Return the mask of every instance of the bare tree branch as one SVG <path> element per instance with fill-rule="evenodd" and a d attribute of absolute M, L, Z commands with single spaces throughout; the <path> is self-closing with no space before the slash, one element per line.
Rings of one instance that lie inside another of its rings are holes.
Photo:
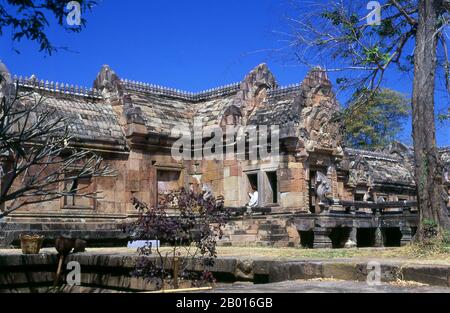
<path fill-rule="evenodd" d="M 34 102 L 24 101 L 24 98 L 30 98 L 29 94 L 25 96 L 19 94 L 18 84 L 12 97 L 2 94 L 0 109 L 0 218 L 28 205 L 51 201 L 67 196 L 85 197 L 98 199 L 100 194 L 96 191 L 89 191 L 86 187 L 76 188 L 67 188 L 71 183 L 87 177 L 92 178 L 115 175 L 115 172 L 107 165 L 103 165 L 103 159 L 89 150 L 73 148 L 71 143 L 75 142 L 70 130 L 70 120 L 63 117 L 58 117 L 55 111 L 47 108 L 43 97 L 34 97 Z"/>
<path fill-rule="evenodd" d="M 390 1 L 400 12 L 403 15 L 410 25 L 415 26 L 417 25 L 417 21 L 409 15 L 407 11 L 397 2 L 399 1 L 394 0 L 390 0 Z"/>

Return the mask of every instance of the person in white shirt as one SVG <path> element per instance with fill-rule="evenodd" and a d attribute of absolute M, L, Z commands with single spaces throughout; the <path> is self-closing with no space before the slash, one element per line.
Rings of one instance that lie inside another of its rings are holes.
<path fill-rule="evenodd" d="M 249 193 L 250 200 L 248 204 L 247 205 L 247 213 L 249 216 L 252 212 L 252 209 L 258 207 L 259 201 L 259 195 L 256 186 L 252 185 L 252 192 Z"/>

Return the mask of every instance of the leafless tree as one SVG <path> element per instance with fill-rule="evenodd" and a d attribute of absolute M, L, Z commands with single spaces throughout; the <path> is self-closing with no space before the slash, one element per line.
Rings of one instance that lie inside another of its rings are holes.
<path fill-rule="evenodd" d="M 305 64 L 318 63 L 325 64 L 328 71 L 341 73 L 342 77 L 338 79 L 339 88 L 353 90 L 356 103 L 344 114 L 354 114 L 380 87 L 388 71 L 396 70 L 414 73 L 412 104 L 413 135 L 415 156 L 415 173 L 421 222 L 417 237 L 420 241 L 425 234 L 424 225 L 435 225 L 439 233 L 449 226 L 448 215 L 444 193 L 442 166 L 436 141 L 435 110 L 436 77 L 444 77 L 446 92 L 450 92 L 450 66 L 448 48 L 450 37 L 447 32 L 450 24 L 450 0 L 395 0 L 373 1 L 374 5 L 379 4 L 382 14 L 378 22 L 368 23 L 376 12 L 367 10 L 368 1 L 353 1 L 343 0 L 324 2 L 315 2 L 298 0 L 294 3 L 300 4 L 303 14 L 290 18 L 292 30 L 289 34 L 289 48 L 295 49 L 296 58 Z M 311 8 L 304 9 L 308 2 Z"/>
<path fill-rule="evenodd" d="M 34 97 L 35 102 L 23 101 L 25 97 L 30 98 L 30 94 L 19 93 L 19 86 L 12 83 L 8 73 L 4 71 L 1 73 L 0 108 L 0 219 L 25 206 L 55 200 L 67 196 L 91 197 L 96 198 L 99 194 L 84 187 L 80 187 L 75 183 L 80 179 L 113 175 L 114 171 L 102 162 L 102 158 L 91 151 L 73 147 L 74 138 L 70 131 L 70 121 L 66 118 L 57 116 L 54 111 L 47 108 L 43 97 Z"/>

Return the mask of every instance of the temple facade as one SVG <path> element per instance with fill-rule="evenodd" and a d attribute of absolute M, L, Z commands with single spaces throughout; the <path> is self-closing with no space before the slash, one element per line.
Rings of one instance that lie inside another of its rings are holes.
<path fill-rule="evenodd" d="M 86 178 L 76 183 L 100 194 L 99 198 L 84 198 L 76 195 L 20 209 L 0 221 L 0 246 L 16 245 L 20 234 L 30 232 L 40 233 L 51 239 L 61 234 L 88 240 L 90 245 L 122 245 L 127 239 L 120 229 L 121 224 L 138 215 L 130 200 L 134 197 L 155 206 L 166 193 L 184 188 L 208 192 L 217 197 L 223 197 L 225 204 L 234 214 L 220 243 L 224 245 L 246 245 L 308 247 L 344 247 L 395 246 L 409 242 L 417 229 L 419 219 L 415 205 L 415 186 L 411 148 L 395 142 L 383 151 L 363 151 L 344 147 L 342 127 L 334 118 L 339 106 L 326 72 L 318 68 L 311 70 L 301 83 L 285 87 L 278 86 L 276 79 L 264 63 L 253 70 L 239 83 L 197 93 L 193 93 L 122 79 L 108 66 L 103 66 L 90 89 L 42 80 L 35 77 L 16 77 L 22 102 L 29 103 L 38 97 L 45 97 L 44 105 L 60 116 L 71 118 L 70 129 L 79 148 L 91 150 L 102 156 L 116 174 L 110 177 Z M 174 149 L 182 136 L 190 137 L 188 152 L 174 156 Z M 245 214 L 251 188 L 258 190 L 258 206 L 252 209 L 251 214 Z M 256 141 L 256 148 L 264 147 L 268 153 L 267 157 L 251 151 L 252 136 L 246 134 L 253 129 L 260 140 Z M 441 153 L 445 166 L 444 176 L 449 188 L 450 149 L 442 149 Z M 223 143 L 214 147 L 216 158 L 208 158 L 201 153 L 210 142 Z M 217 128 L 226 134 L 233 129 L 233 137 L 214 139 Z M 226 157 L 225 151 L 231 151 L 234 157 Z M 266 142 L 261 141 L 261 135 L 266 132 Z M 2 159 L 4 167 L 8 160 Z"/>

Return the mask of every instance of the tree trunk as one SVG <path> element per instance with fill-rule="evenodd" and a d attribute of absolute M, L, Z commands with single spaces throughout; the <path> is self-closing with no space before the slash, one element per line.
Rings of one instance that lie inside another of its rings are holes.
<path fill-rule="evenodd" d="M 437 233 L 448 227 L 448 215 L 444 192 L 443 170 L 436 142 L 435 123 L 435 84 L 437 64 L 437 36 L 438 12 L 443 0 L 419 0 L 419 18 L 416 39 L 414 76 L 412 106 L 413 112 L 413 132 L 415 160 L 415 173 L 418 196 L 418 203 L 420 214 L 420 224 L 416 239 L 420 241 L 429 236 L 426 225 L 435 224 Z"/>

